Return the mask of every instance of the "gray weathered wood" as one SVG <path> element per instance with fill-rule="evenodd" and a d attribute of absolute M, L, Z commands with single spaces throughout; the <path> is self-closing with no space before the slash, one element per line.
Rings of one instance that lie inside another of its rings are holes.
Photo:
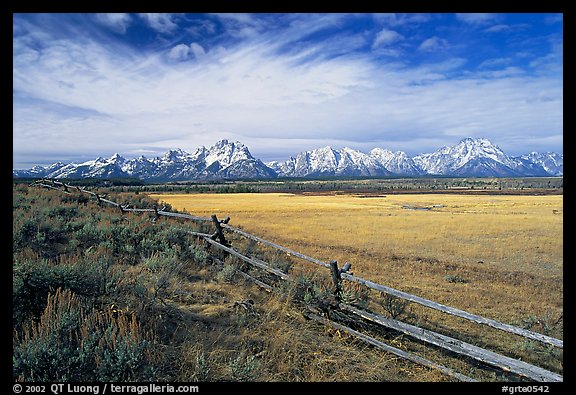
<path fill-rule="evenodd" d="M 295 251 L 286 247 L 273 243 L 267 240 L 263 239 L 259 237 L 243 231 L 227 224 L 222 224 L 222 227 L 229 230 L 239 234 L 245 237 L 266 245 L 270 246 L 274 248 L 282 251 L 286 253 L 311 262 L 322 266 L 327 268 L 331 268 L 329 264 Z"/>
<path fill-rule="evenodd" d="M 407 300 L 456 316 L 481 324 L 482 324 L 504 331 L 549 344 L 562 348 L 563 346 L 563 341 L 558 339 L 503 323 L 448 306 L 414 295 L 410 294 L 364 279 L 343 272 L 341 275 L 343 279 L 359 283 L 376 290 Z"/>
<path fill-rule="evenodd" d="M 242 271 L 238 270 L 234 273 L 236 273 L 248 280 L 255 283 L 266 291 L 269 292 L 274 292 L 274 288 L 271 286 Z M 211 258 L 217 263 L 221 265 L 225 265 L 223 261 L 215 257 Z M 210 237 L 210 234 L 205 236 Z"/>
<path fill-rule="evenodd" d="M 120 204 L 104 198 L 100 197 L 97 195 L 99 197 L 99 201 L 102 202 L 109 204 L 116 207 L 120 207 Z"/>
<path fill-rule="evenodd" d="M 195 236 L 204 238 L 205 237 L 211 237 L 211 235 L 206 233 L 197 232 L 193 231 L 188 231 L 189 234 Z"/>
<path fill-rule="evenodd" d="M 39 183 L 37 184 L 35 184 L 35 185 L 50 189 L 56 190 L 63 193 L 67 194 L 71 194 L 68 192 L 64 191 L 59 188 L 50 185 Z"/>
<path fill-rule="evenodd" d="M 289 276 L 285 273 L 277 269 L 275 269 L 264 264 L 259 260 L 247 257 L 235 250 L 229 247 L 223 245 L 213 240 L 209 237 L 204 237 L 204 240 L 218 248 L 219 248 L 259 268 L 269 272 L 285 280 L 289 280 Z"/>
<path fill-rule="evenodd" d="M 312 319 L 330 326 L 337 330 L 341 330 L 354 336 L 369 344 L 407 360 L 411 361 L 430 368 L 438 370 L 447 375 L 455 378 L 460 381 L 469 382 L 474 382 L 478 381 L 474 379 L 459 373 L 453 370 L 429 360 L 408 352 L 389 345 L 374 338 L 350 328 L 312 313 L 305 313 L 306 316 Z"/>
<path fill-rule="evenodd" d="M 124 208 L 124 211 L 127 212 L 154 212 L 154 210 L 152 209 L 147 209 L 129 208 Z"/>
<path fill-rule="evenodd" d="M 158 211 L 158 215 L 164 216 L 180 218 L 188 219 L 196 221 L 213 221 L 211 220 L 213 219 L 209 218 L 194 216 L 189 214 L 177 213 L 166 211 Z"/>
<path fill-rule="evenodd" d="M 54 185 L 62 186 L 67 193 L 68 191 L 68 185 L 62 182 L 59 182 L 55 180 L 50 180 L 53 184 Z"/>
<path fill-rule="evenodd" d="M 272 292 L 273 288 L 269 285 L 240 270 L 237 270 L 236 273 L 240 275 L 246 279 L 252 282 L 253 282 L 268 292 Z"/>
<path fill-rule="evenodd" d="M 501 369 L 505 371 L 510 372 L 541 382 L 559 382 L 563 381 L 563 377 L 558 374 L 513 358 L 508 357 L 438 333 L 421 328 L 373 313 L 345 304 L 340 304 L 340 307 L 357 315 L 386 327 L 406 334 L 410 336 L 423 341 L 451 351 L 477 360 L 484 363 Z"/>

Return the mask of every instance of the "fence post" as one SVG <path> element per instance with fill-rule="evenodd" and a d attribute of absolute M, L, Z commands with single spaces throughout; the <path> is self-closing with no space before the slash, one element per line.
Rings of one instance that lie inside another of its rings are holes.
<path fill-rule="evenodd" d="M 229 245 L 225 238 L 222 227 L 220 222 L 215 214 L 214 213 L 211 217 L 214 224 L 216 228 L 216 232 L 210 237 L 214 240 L 217 238 L 215 237 L 219 238 L 221 244 L 226 245 L 224 246 L 229 246 Z M 228 222 L 230 218 L 228 216 L 224 223 Z"/>
<path fill-rule="evenodd" d="M 338 265 L 336 260 L 332 260 L 330 263 L 332 275 L 332 279 L 334 284 L 334 289 L 333 293 L 337 303 L 340 303 L 341 299 L 342 288 L 341 285 L 341 279 L 340 270 L 338 269 Z"/>

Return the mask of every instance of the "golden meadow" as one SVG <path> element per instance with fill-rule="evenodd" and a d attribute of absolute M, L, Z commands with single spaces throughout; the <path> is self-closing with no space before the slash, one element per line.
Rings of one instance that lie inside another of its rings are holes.
<path fill-rule="evenodd" d="M 296 281 L 281 285 L 279 294 L 269 294 L 233 276 L 237 262 L 188 235 L 190 230 L 206 232 L 214 229 L 190 221 L 162 219 L 143 213 L 120 213 L 116 207 L 100 206 L 86 196 L 17 185 L 13 189 L 13 379 L 20 381 L 112 380 L 118 381 L 442 381 L 450 379 L 440 373 L 375 350 L 361 342 L 304 318 L 301 306 L 313 307 L 330 289 L 329 273 L 322 267 L 262 250 L 228 234 L 236 249 L 250 252 L 275 265 L 291 264 L 286 268 Z M 244 194 L 154 195 L 158 199 L 171 202 L 174 208 L 201 215 L 231 216 L 231 224 L 317 258 L 352 263 L 353 274 L 443 303 L 562 339 L 562 207 L 562 196 L 458 195 L 393 195 L 371 197 L 334 192 L 322 194 Z M 410 303 L 399 319 L 562 373 L 562 350 L 551 348 Z M 481 380 L 500 381 L 503 376 L 392 333 L 375 331 L 374 336 Z M 158 202 L 141 193 L 111 193 L 109 199 L 140 208 L 150 208 Z M 367 301 L 369 308 L 392 316 L 382 296 L 373 291 Z M 301 277 L 299 271 L 320 268 L 322 275 Z M 253 311 L 237 308 L 237 302 L 253 300 Z M 344 282 L 344 291 L 361 291 Z M 224 264 L 217 264 L 209 255 L 217 256 Z"/>
<path fill-rule="evenodd" d="M 502 321 L 520 325 L 529 317 L 546 317 L 557 322 L 563 314 L 563 196 L 428 194 L 404 194 L 377 196 L 330 193 L 316 194 L 257 193 L 253 194 L 157 194 L 150 197 L 170 204 L 174 208 L 198 215 L 216 214 L 220 218 L 231 217 L 230 224 L 269 240 L 327 262 L 334 259 L 341 263 L 350 262 L 355 275 L 445 304 Z"/>

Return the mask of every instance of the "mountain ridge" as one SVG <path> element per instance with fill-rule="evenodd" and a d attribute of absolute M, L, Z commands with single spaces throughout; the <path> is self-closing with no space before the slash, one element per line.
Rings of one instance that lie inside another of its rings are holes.
<path fill-rule="evenodd" d="M 563 176 L 563 155 L 551 152 L 543 153 L 532 152 L 518 157 L 509 157 L 496 145 L 486 139 L 469 137 L 452 146 L 445 146 L 431 153 L 424 153 L 411 157 L 404 152 L 377 147 L 366 153 L 347 147 L 337 150 L 329 146 L 299 153 L 283 162 L 275 161 L 266 164 L 252 155 L 247 147 L 239 141 L 233 142 L 223 139 L 211 147 L 199 147 L 191 154 L 178 148 L 169 150 L 162 156 L 149 159 L 142 155 L 137 158 L 127 159 L 116 153 L 107 159 L 101 157 L 81 163 L 55 163 L 46 167 L 38 166 L 22 170 L 13 169 L 13 177 L 30 178 L 44 177 L 51 178 L 135 177 L 147 181 L 166 181 L 275 178 L 280 177 L 297 177 L 308 178 L 336 176 L 357 177 L 424 176 L 428 175 L 490 177 L 553 176 Z"/>

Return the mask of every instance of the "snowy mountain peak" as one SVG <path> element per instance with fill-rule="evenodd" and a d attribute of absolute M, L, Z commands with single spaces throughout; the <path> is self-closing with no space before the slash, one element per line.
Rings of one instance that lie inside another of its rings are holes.
<path fill-rule="evenodd" d="M 383 148 L 374 148 L 367 154 L 348 147 L 337 150 L 329 146 L 302 152 L 283 162 L 270 162 L 267 166 L 259 160 L 254 158 L 244 144 L 223 139 L 210 148 L 199 147 L 192 155 L 180 149 L 170 149 L 163 157 L 126 159 L 117 153 L 107 159 L 101 157 L 81 163 L 65 164 L 58 162 L 46 167 L 36 166 L 27 170 L 13 170 L 13 177 L 85 178 L 90 177 L 137 177 L 144 180 L 165 181 L 188 180 L 253 178 L 343 176 L 351 177 L 368 176 L 374 177 L 435 175 L 497 177 L 548 176 L 563 176 L 563 155 L 549 152 L 542 154 L 534 152 L 518 157 L 509 157 L 497 146 L 487 139 L 468 137 L 453 146 L 444 147 L 434 152 L 411 157 L 402 151 L 393 151 Z"/>
<path fill-rule="evenodd" d="M 274 162 L 269 165 L 281 176 L 298 177 L 327 176 L 367 176 L 390 175 L 379 163 L 368 155 L 348 147 L 336 150 L 329 146 L 321 148 L 309 151 L 303 152 L 282 163 Z"/>
<path fill-rule="evenodd" d="M 375 148 L 370 151 L 370 156 L 380 163 L 383 167 L 392 173 L 411 176 L 416 176 L 426 174 L 405 152 L 401 151 L 392 152 L 391 150 L 380 148 Z"/>
<path fill-rule="evenodd" d="M 481 154 L 490 155 L 494 155 L 492 154 L 501 155 L 505 155 L 500 148 L 487 139 L 481 138 L 473 138 L 469 137 L 460 141 L 455 147 L 465 147 L 466 150 L 472 154 L 476 154 L 483 155 Z"/>
<path fill-rule="evenodd" d="M 449 147 L 445 147 L 430 154 L 422 154 L 413 158 L 415 162 L 427 173 L 440 175 L 451 174 L 473 161 L 477 161 L 482 160 L 495 162 L 505 167 L 509 167 L 514 165 L 513 160 L 506 156 L 502 150 L 487 139 L 481 138 L 473 138 L 469 137 L 462 140 L 457 144 Z"/>
<path fill-rule="evenodd" d="M 115 153 L 108 159 L 108 162 L 115 163 L 121 163 L 125 161 L 125 158 L 120 155 L 121 154 Z"/>
<path fill-rule="evenodd" d="M 225 139 L 219 141 L 213 146 L 208 149 L 205 156 L 206 165 L 209 166 L 214 163 L 217 162 L 224 167 L 231 165 L 231 164 L 240 160 L 250 159 L 254 159 L 246 146 L 238 141 L 232 143 Z"/>
<path fill-rule="evenodd" d="M 519 158 L 539 165 L 548 173 L 552 175 L 561 176 L 563 175 L 563 155 L 551 152 L 542 153 L 532 152 L 530 154 L 524 155 Z"/>
<path fill-rule="evenodd" d="M 176 160 L 189 156 L 189 154 L 181 149 L 172 149 L 168 151 L 165 154 L 162 159 L 170 161 L 172 160 Z"/>

